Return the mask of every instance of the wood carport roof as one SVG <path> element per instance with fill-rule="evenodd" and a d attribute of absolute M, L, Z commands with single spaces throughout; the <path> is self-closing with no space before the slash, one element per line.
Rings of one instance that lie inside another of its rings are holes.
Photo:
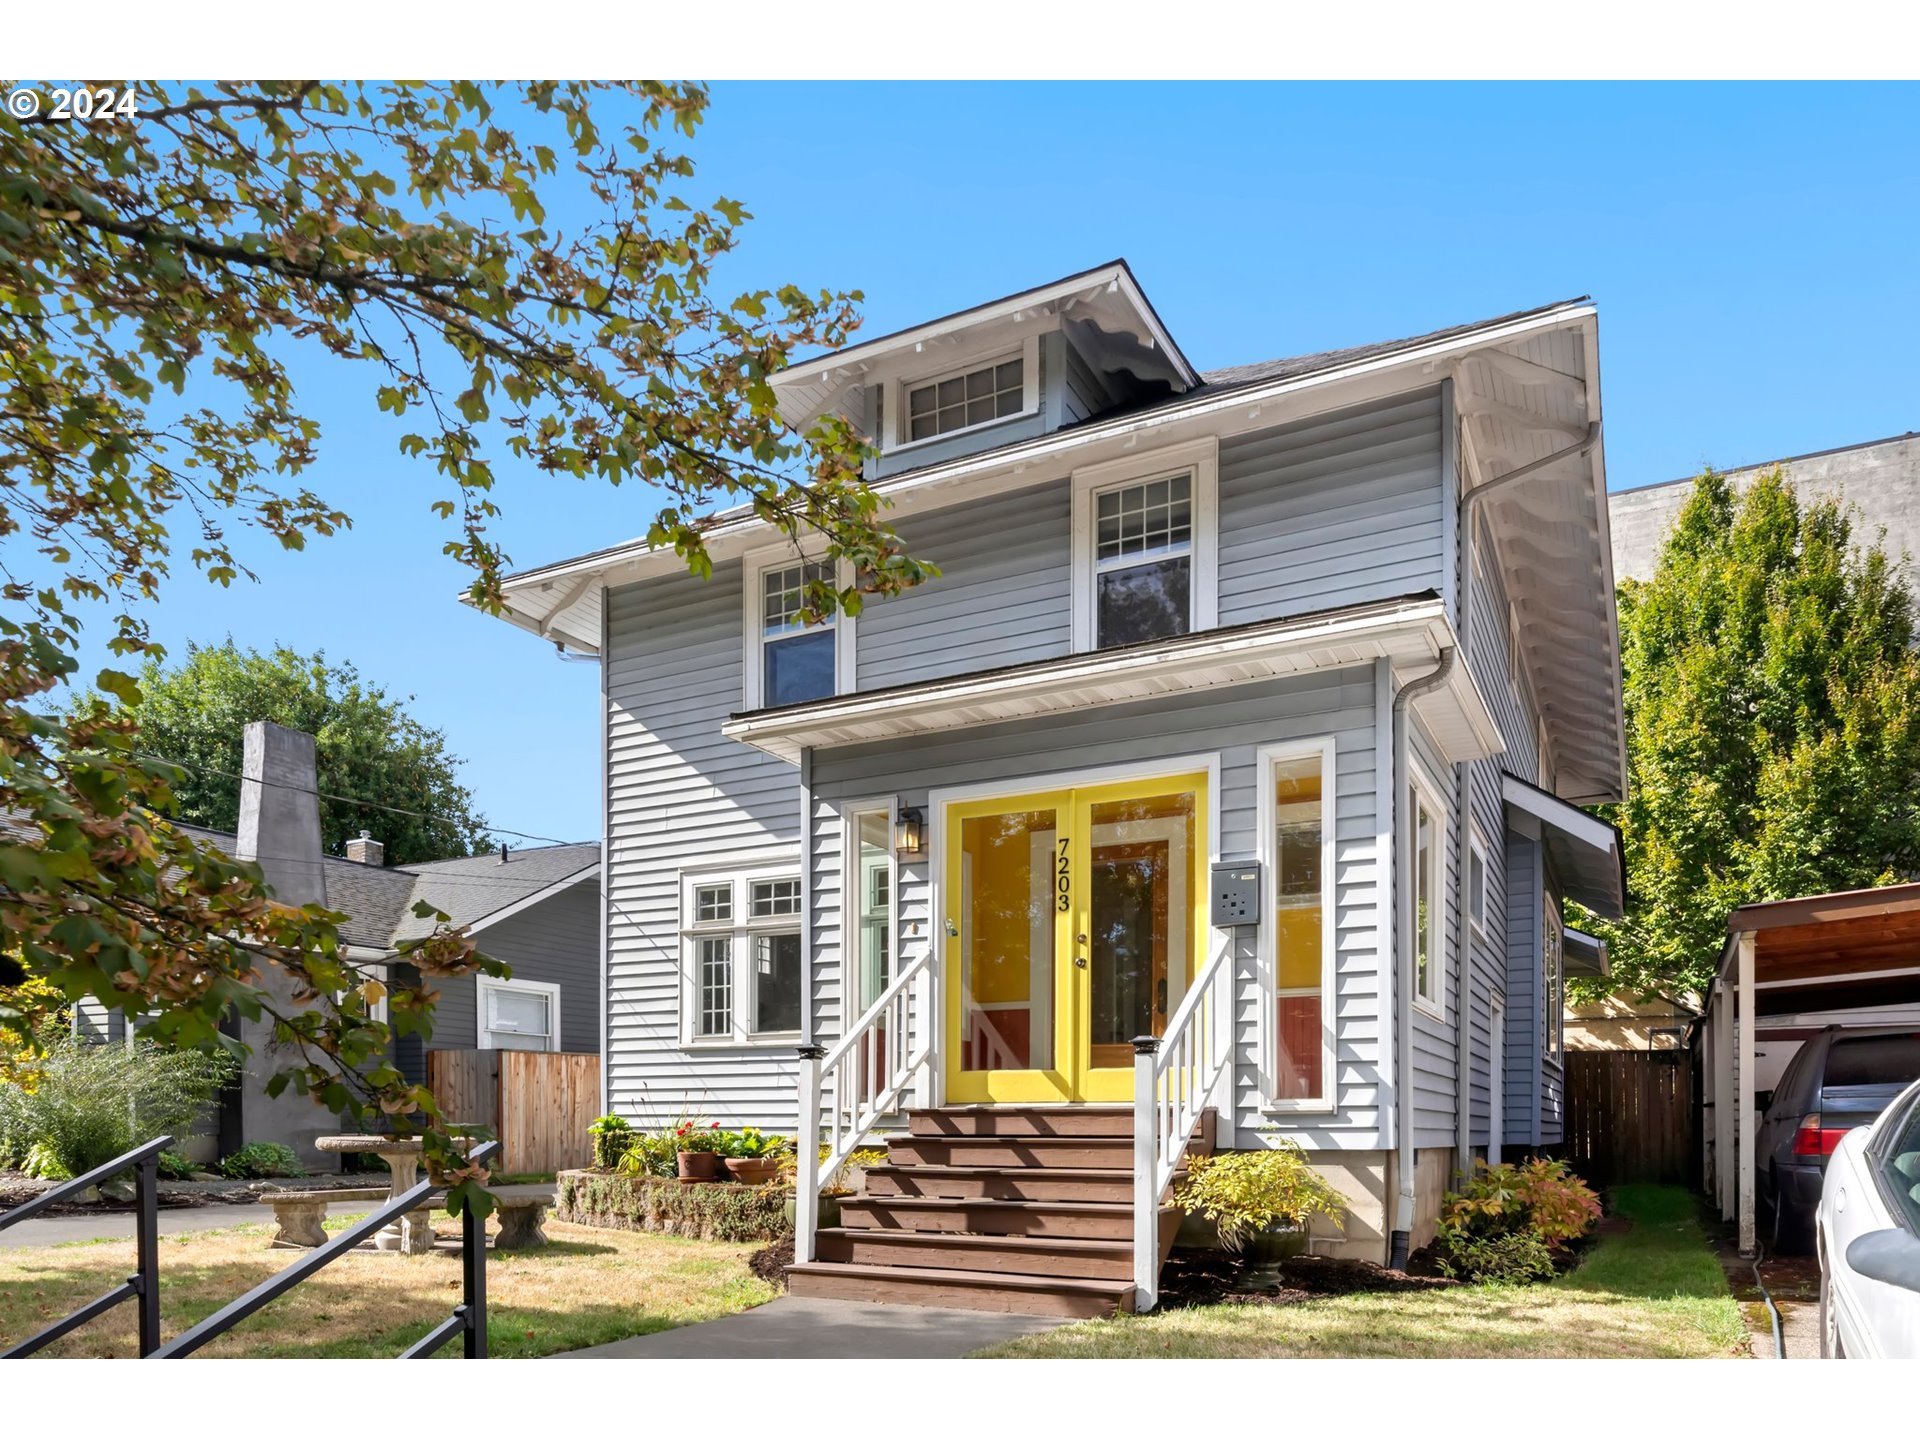
<path fill-rule="evenodd" d="M 1754 936 L 1754 1009 L 1757 1016 L 1911 1001 L 1920 993 L 1920 883 L 1751 904 L 1735 910 L 1729 918 L 1729 942 L 1721 967 L 1722 978 L 1732 978 L 1740 935 Z"/>

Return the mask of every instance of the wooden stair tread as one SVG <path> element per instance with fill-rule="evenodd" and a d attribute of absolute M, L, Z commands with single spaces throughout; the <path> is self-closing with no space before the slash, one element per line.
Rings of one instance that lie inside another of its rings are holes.
<path fill-rule="evenodd" d="M 1132 1214 L 1132 1201 L 1064 1200 L 1034 1200 L 982 1197 L 858 1196 L 841 1199 L 841 1208 L 873 1206 L 904 1210 L 969 1208 L 1015 1211 L 1090 1211 L 1101 1215 Z"/>
<path fill-rule="evenodd" d="M 815 1261 L 789 1267 L 789 1275 L 815 1275 L 837 1277 L 859 1277 L 879 1281 L 920 1281 L 935 1285 L 969 1285 L 992 1289 L 1062 1292 L 1088 1295 L 1121 1297 L 1134 1288 L 1131 1281 L 1107 1280 L 896 1266 L 872 1266 Z"/>
<path fill-rule="evenodd" d="M 1043 1178 L 1050 1180 L 1095 1180 L 1105 1182 L 1113 1180 L 1117 1171 L 1109 1168 L 1069 1167 L 1038 1167 L 1013 1164 L 952 1164 L 934 1163 L 898 1164 L 891 1163 L 869 1167 L 868 1173 L 886 1176 L 915 1175 L 936 1178 L 950 1178 L 974 1176 Z"/>
<path fill-rule="evenodd" d="M 971 1232 L 923 1232 L 919 1231 L 830 1227 L 817 1232 L 821 1237 L 840 1236 L 861 1244 L 896 1244 L 904 1246 L 935 1243 L 947 1248 L 1029 1249 L 1039 1253 L 1060 1252 L 1099 1255 L 1131 1255 L 1132 1240 L 1071 1237 L 978 1234 Z"/>

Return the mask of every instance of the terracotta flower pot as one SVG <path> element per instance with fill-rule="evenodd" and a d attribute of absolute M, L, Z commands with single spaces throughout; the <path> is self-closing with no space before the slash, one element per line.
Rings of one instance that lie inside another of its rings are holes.
<path fill-rule="evenodd" d="M 681 1180 L 712 1180 L 718 1178 L 720 1158 L 716 1153 L 683 1150 L 676 1153 L 677 1174 Z"/>
<path fill-rule="evenodd" d="M 777 1173 L 778 1163 L 774 1156 L 730 1157 L 725 1160 L 726 1169 L 735 1181 L 749 1185 L 763 1185 L 772 1180 Z"/>

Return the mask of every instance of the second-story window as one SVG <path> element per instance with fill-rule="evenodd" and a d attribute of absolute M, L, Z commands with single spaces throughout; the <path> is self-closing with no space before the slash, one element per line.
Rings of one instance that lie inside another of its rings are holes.
<path fill-rule="evenodd" d="M 1191 628 L 1193 525 L 1192 476 L 1182 473 L 1100 491 L 1095 496 L 1095 624 L 1097 649 L 1186 634 Z"/>
<path fill-rule="evenodd" d="M 1017 357 L 906 389 L 907 440 L 920 441 L 1020 414 L 1024 404 L 1024 361 Z"/>
<path fill-rule="evenodd" d="M 809 624 L 804 617 L 809 583 L 832 583 L 833 567 L 825 561 L 770 567 L 760 572 L 760 642 L 761 690 L 759 704 L 770 707 L 821 699 L 836 693 L 836 617 Z"/>

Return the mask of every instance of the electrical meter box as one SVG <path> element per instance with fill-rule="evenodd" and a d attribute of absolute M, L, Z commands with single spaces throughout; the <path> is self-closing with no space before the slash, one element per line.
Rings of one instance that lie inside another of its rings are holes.
<path fill-rule="evenodd" d="M 1211 870 L 1212 897 L 1211 924 L 1218 928 L 1257 924 L 1259 919 L 1260 866 L 1256 863 L 1216 863 Z"/>

